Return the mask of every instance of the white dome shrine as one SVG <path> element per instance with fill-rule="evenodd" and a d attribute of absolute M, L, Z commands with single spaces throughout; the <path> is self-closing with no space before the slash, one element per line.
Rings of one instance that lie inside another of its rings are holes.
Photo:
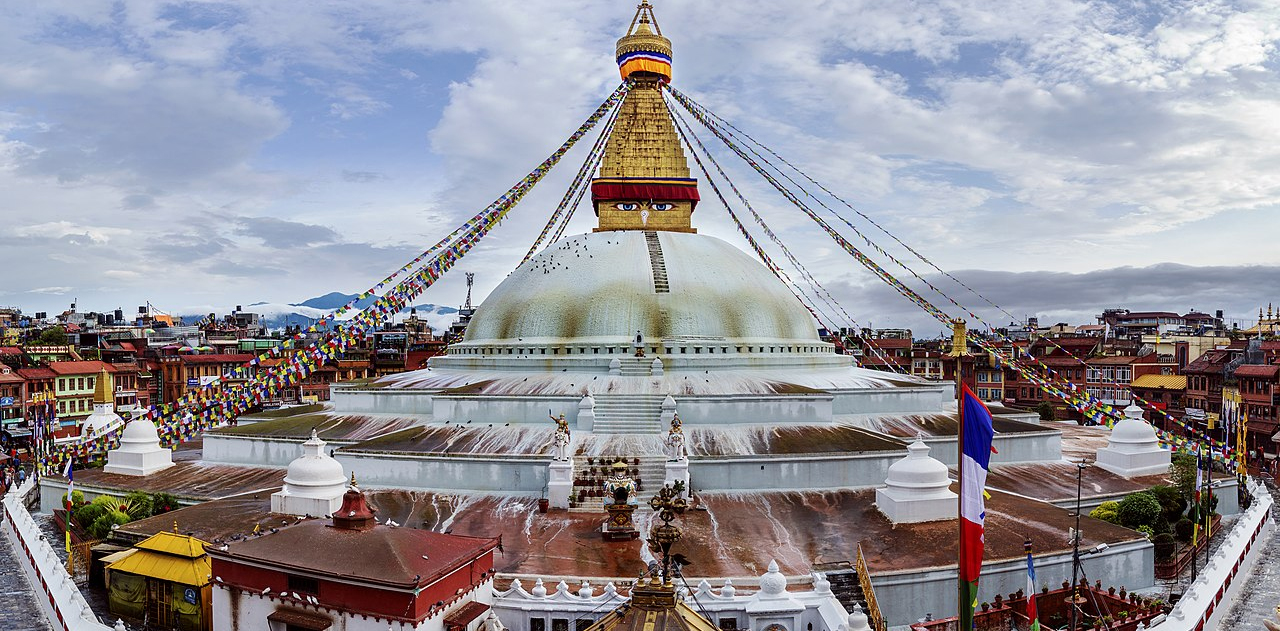
<path fill-rule="evenodd" d="M 948 467 L 929 455 L 930 448 L 919 437 L 907 449 L 909 454 L 889 467 L 885 487 L 876 490 L 876 506 L 894 523 L 926 522 L 952 518 L 956 515 L 957 495 L 950 490 L 950 477 Z"/>
<path fill-rule="evenodd" d="M 303 444 L 303 455 L 289 463 L 282 490 L 271 495 L 271 512 L 317 517 L 329 515 L 340 506 L 347 487 L 347 479 L 341 464 L 325 452 L 326 442 L 320 439 L 313 428 L 311 437 Z"/>
<path fill-rule="evenodd" d="M 174 466 L 171 450 L 162 446 L 155 424 L 144 416 L 139 416 L 128 422 L 123 431 L 119 447 L 108 452 L 108 461 L 104 468 L 104 473 L 139 476 L 144 476 Z"/>
<path fill-rule="evenodd" d="M 484 301 L 467 327 L 463 344 L 522 341 L 527 344 L 553 344 L 570 340 L 630 340 L 639 331 L 646 340 L 692 337 L 721 338 L 728 341 L 819 344 L 814 319 L 794 295 L 765 266 L 725 241 L 705 235 L 662 231 L 627 231 L 596 232 L 570 237 L 552 245 L 512 272 Z"/>
<path fill-rule="evenodd" d="M 1124 410 L 1124 418 L 1115 423 L 1111 431 L 1108 446 L 1097 450 L 1096 464 L 1101 468 L 1126 478 L 1163 474 L 1167 472 L 1171 462 L 1171 452 L 1161 447 L 1158 436 L 1153 426 L 1144 420 L 1142 407 L 1131 405 Z"/>

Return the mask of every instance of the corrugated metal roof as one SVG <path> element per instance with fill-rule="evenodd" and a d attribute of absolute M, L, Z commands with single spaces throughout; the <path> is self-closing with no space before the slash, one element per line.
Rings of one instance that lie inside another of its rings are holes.
<path fill-rule="evenodd" d="M 188 558 L 197 558 L 205 555 L 204 542 L 191 536 L 161 531 L 134 546 L 139 549 L 153 551 Z"/>
<path fill-rule="evenodd" d="M 1142 375 L 1132 381 L 1131 387 L 1136 388 L 1161 388 L 1173 390 L 1185 390 L 1187 386 L 1187 378 L 1183 375 Z"/>
<path fill-rule="evenodd" d="M 207 555 L 197 558 L 186 558 L 145 550 L 137 550 L 134 554 L 109 565 L 108 569 L 113 572 L 117 571 L 154 578 L 184 585 L 203 586 L 209 582 L 211 571 L 211 561 Z"/>

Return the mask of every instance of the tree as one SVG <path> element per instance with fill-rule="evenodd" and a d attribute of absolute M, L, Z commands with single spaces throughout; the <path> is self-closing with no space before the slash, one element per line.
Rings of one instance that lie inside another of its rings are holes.
<path fill-rule="evenodd" d="M 1164 512 L 1164 518 L 1171 522 L 1177 522 L 1182 516 L 1186 510 L 1188 504 L 1187 500 L 1183 497 L 1180 490 L 1174 486 L 1162 485 L 1156 485 L 1149 490 L 1157 499 L 1160 503 Z"/>
<path fill-rule="evenodd" d="M 167 493 L 160 492 L 152 495 L 152 515 L 162 514 L 179 508 L 177 497 Z"/>
<path fill-rule="evenodd" d="M 68 340 L 65 328 L 60 325 L 56 325 L 42 331 L 39 337 L 37 338 L 36 343 L 40 345 L 66 345 Z"/>
<path fill-rule="evenodd" d="M 1196 460 L 1193 455 L 1185 453 L 1177 453 L 1172 455 L 1169 477 L 1173 487 L 1177 488 L 1184 499 L 1190 501 L 1193 496 L 1196 472 Z"/>
<path fill-rule="evenodd" d="M 153 496 L 143 491 L 135 491 L 128 494 L 125 499 L 130 508 L 129 513 L 133 519 L 143 519 L 152 516 L 153 512 Z"/>
<path fill-rule="evenodd" d="M 1040 420 L 1045 421 L 1051 421 L 1055 419 L 1055 412 L 1052 404 L 1048 401 L 1041 401 L 1036 409 L 1039 415 Z"/>
<path fill-rule="evenodd" d="M 1143 525 L 1152 526 L 1158 517 L 1162 516 L 1162 508 L 1154 495 L 1145 491 L 1139 491 L 1126 497 L 1118 504 L 1117 511 L 1121 525 L 1133 529 Z"/>

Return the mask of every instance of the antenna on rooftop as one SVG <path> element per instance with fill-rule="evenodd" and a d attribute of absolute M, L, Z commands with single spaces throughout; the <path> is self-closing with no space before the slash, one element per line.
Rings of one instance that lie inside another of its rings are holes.
<path fill-rule="evenodd" d="M 475 273 L 471 272 L 465 272 L 466 279 L 467 291 L 464 309 L 468 310 L 472 309 L 472 300 L 471 296 Z"/>

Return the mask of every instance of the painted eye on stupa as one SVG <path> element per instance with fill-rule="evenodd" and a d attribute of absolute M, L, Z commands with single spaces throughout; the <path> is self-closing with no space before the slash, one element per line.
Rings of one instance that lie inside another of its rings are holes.
<path fill-rule="evenodd" d="M 633 211 L 639 209 L 639 204 L 631 202 L 623 202 L 615 205 L 617 209 L 625 211 Z"/>
<path fill-rule="evenodd" d="M 651 204 L 651 209 L 658 211 L 663 211 L 670 210 L 674 208 L 674 204 L 670 203 L 655 203 Z"/>

